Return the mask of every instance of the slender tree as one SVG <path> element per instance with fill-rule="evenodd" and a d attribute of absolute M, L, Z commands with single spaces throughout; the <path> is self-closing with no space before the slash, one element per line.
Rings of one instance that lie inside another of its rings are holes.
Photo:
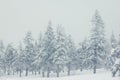
<path fill-rule="evenodd" d="M 5 50 L 3 42 L 1 39 L 0 44 L 0 69 L 4 71 L 5 74 L 6 70 L 4 60 L 4 53 L 5 55 L 4 48 Z"/>
<path fill-rule="evenodd" d="M 43 40 L 41 32 L 39 36 L 38 42 L 36 42 L 35 47 L 36 55 L 34 63 L 35 64 L 37 69 L 40 75 L 40 70 L 42 66 L 41 62 L 42 64 L 41 60 L 42 62 L 42 57 L 43 45 Z"/>
<path fill-rule="evenodd" d="M 107 42 L 105 36 L 104 24 L 102 19 L 101 16 L 100 16 L 98 11 L 96 10 L 95 14 L 92 21 L 93 25 L 92 33 L 90 39 L 90 44 L 91 52 L 90 50 L 91 54 L 91 57 L 90 57 L 93 63 L 93 73 L 96 73 L 96 69 L 98 66 L 98 64 L 100 68 L 100 64 L 102 64 L 106 61 L 104 61 L 106 58 L 106 44 Z"/>
<path fill-rule="evenodd" d="M 89 52 L 88 54 L 89 50 L 88 52 L 89 48 L 90 44 L 89 46 L 89 41 L 86 37 L 84 40 L 84 41 L 79 44 L 78 53 L 78 60 L 77 58 L 78 62 L 81 72 L 83 68 L 86 69 L 90 67 L 91 63 L 91 62 L 88 58 L 89 56 Z"/>
<path fill-rule="evenodd" d="M 9 44 L 6 49 L 5 54 L 5 58 L 4 56 L 5 61 L 5 65 L 7 68 L 7 74 L 10 75 L 13 68 L 13 65 L 16 60 L 17 53 L 16 48 L 15 50 L 11 44 Z"/>
<path fill-rule="evenodd" d="M 71 35 L 69 35 L 67 41 L 67 45 L 66 43 L 67 47 L 67 52 L 69 60 L 68 61 L 67 65 L 68 71 L 68 75 L 70 75 L 71 69 L 74 68 L 75 68 L 77 60 L 77 56 L 76 49 L 75 45 L 71 37 Z"/>
<path fill-rule="evenodd" d="M 64 65 L 68 62 L 68 58 L 67 51 L 66 40 L 66 38 L 67 40 L 66 35 L 63 28 L 59 25 L 58 25 L 57 30 L 56 34 L 57 32 L 56 39 L 56 47 L 55 45 L 56 49 L 55 47 L 55 52 L 52 56 L 53 60 L 53 62 L 56 68 L 55 69 L 57 70 L 55 70 L 57 74 L 57 77 L 59 77 L 59 74 L 61 70 L 62 70 Z"/>
<path fill-rule="evenodd" d="M 24 63 L 26 70 L 26 74 L 24 75 L 28 76 L 28 72 L 31 67 L 34 60 L 35 55 L 34 48 L 33 40 L 31 32 L 27 32 L 26 37 L 24 39 L 25 48 L 24 51 L 24 57 L 23 55 L 24 59 L 24 61 L 25 65 Z"/>
<path fill-rule="evenodd" d="M 15 64 L 15 70 L 18 72 L 16 73 L 20 72 L 19 73 L 20 78 L 22 76 L 22 72 L 23 72 L 25 67 L 24 60 L 24 56 L 22 43 L 20 41 L 17 52 L 18 53 L 16 57 L 16 60 L 14 66 Z"/>
<path fill-rule="evenodd" d="M 117 45 L 117 41 L 113 32 L 112 30 L 112 34 L 110 39 L 111 47 L 111 48 L 115 48 Z"/>
<path fill-rule="evenodd" d="M 50 73 L 51 70 L 53 65 L 52 61 L 51 56 L 55 51 L 55 37 L 54 32 L 52 27 L 52 23 L 50 21 L 47 28 L 47 32 L 46 30 L 44 37 L 43 41 L 44 39 L 43 46 L 43 50 L 42 54 L 43 52 L 42 56 L 43 60 L 42 58 L 42 63 L 41 63 L 43 67 L 42 66 L 43 70 L 43 75 L 45 70 L 46 72 L 47 70 L 47 77 L 49 77 Z"/>

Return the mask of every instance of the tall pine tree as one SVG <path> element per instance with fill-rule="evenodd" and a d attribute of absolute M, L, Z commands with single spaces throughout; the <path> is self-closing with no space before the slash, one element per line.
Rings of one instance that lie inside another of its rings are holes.
<path fill-rule="evenodd" d="M 32 64 L 34 60 L 35 54 L 34 49 L 33 38 L 31 32 L 27 32 L 26 37 L 24 39 L 25 48 L 24 49 L 24 56 L 23 57 L 25 58 L 23 58 L 26 71 L 26 74 L 24 75 L 28 76 L 28 72 L 29 70 L 32 66 Z"/>
<path fill-rule="evenodd" d="M 3 71 L 0 71 L 1 75 L 2 74 L 4 70 L 5 73 L 5 66 L 4 63 L 5 65 L 4 60 L 4 54 L 5 56 L 4 48 L 5 50 L 4 45 L 2 40 L 0 40 L 0 69 Z"/>
<path fill-rule="evenodd" d="M 57 77 L 59 77 L 59 73 L 63 68 L 64 66 L 68 61 L 67 49 L 66 40 L 66 38 L 67 40 L 66 35 L 63 28 L 59 25 L 57 28 L 57 33 L 56 40 L 56 44 L 55 48 L 56 46 L 55 50 L 56 49 L 54 54 L 52 56 L 53 60 L 53 64 L 54 63 L 56 68 L 54 69 L 56 69 Z"/>
<path fill-rule="evenodd" d="M 68 61 L 67 65 L 68 71 L 68 75 L 70 75 L 70 72 L 73 67 L 75 69 L 77 61 L 77 57 L 76 48 L 74 43 L 71 37 L 71 35 L 69 35 L 67 39 L 67 52 L 69 60 Z"/>
<path fill-rule="evenodd" d="M 117 45 L 117 41 L 113 32 L 112 30 L 111 39 L 110 37 L 111 48 L 115 48 Z"/>
<path fill-rule="evenodd" d="M 14 48 L 13 47 L 11 44 L 8 44 L 8 45 L 5 52 L 5 58 L 4 56 L 5 61 L 5 65 L 7 69 L 7 74 L 10 75 L 13 69 L 14 62 L 16 61 L 17 54 L 17 50 Z"/>
<path fill-rule="evenodd" d="M 91 52 L 90 50 L 91 54 L 90 52 L 91 56 L 89 57 L 93 64 L 92 65 L 93 69 L 93 73 L 96 73 L 96 68 L 101 67 L 99 66 L 103 65 L 104 61 L 105 63 L 106 57 L 106 52 L 107 54 L 106 49 L 106 44 L 107 42 L 105 36 L 104 24 L 102 19 L 101 16 L 100 16 L 98 11 L 96 9 L 95 15 L 93 17 L 92 24 L 93 22 L 93 27 L 90 39 L 90 48 Z"/>
<path fill-rule="evenodd" d="M 47 32 L 46 30 L 44 37 L 43 41 L 44 39 L 43 46 L 42 55 L 41 53 L 42 57 L 42 63 L 41 63 L 43 67 L 42 66 L 43 70 L 43 78 L 44 76 L 44 71 L 47 71 L 47 76 L 48 78 L 50 74 L 50 70 L 51 71 L 53 67 L 51 66 L 53 65 L 51 56 L 55 51 L 55 35 L 52 27 L 52 23 L 50 21 L 47 28 Z"/>

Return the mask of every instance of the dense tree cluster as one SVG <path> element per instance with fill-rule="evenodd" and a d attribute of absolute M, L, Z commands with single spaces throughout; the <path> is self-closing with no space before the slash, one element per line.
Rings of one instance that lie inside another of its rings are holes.
<path fill-rule="evenodd" d="M 30 72 L 31 73 L 36 75 L 37 74 L 42 74 L 43 77 L 47 76 L 48 77 L 49 77 L 51 72 L 57 73 L 56 74 L 56 76 L 59 77 L 60 73 L 60 72 L 67 71 L 67 74 L 70 75 L 71 71 L 72 70 L 76 70 L 80 69 L 80 71 L 84 70 L 85 69 L 93 69 L 93 73 L 96 73 L 96 69 L 103 68 L 109 68 L 113 65 L 115 60 L 114 58 L 110 56 L 110 51 L 114 48 L 119 45 L 120 41 L 117 41 L 115 38 L 114 33 L 112 33 L 110 40 L 107 40 L 105 34 L 104 23 L 98 11 L 96 11 L 94 17 L 93 15 L 92 24 L 93 28 L 92 28 L 90 36 L 87 37 L 89 38 L 85 38 L 83 42 L 80 42 L 79 46 L 76 46 L 71 36 L 72 35 L 66 35 L 66 34 L 63 27 L 60 24 L 54 32 L 51 21 L 48 24 L 48 26 L 44 35 L 40 33 L 39 38 L 38 40 L 33 39 L 32 34 L 31 32 L 27 32 L 27 33 L 24 39 L 19 44 L 18 48 L 16 50 L 12 44 L 8 44 L 7 47 L 5 47 L 2 40 L 0 42 L 0 73 L 3 74 L 12 75 L 17 74 L 21 77 L 24 72 L 25 77 L 26 76 L 28 76 Z"/>

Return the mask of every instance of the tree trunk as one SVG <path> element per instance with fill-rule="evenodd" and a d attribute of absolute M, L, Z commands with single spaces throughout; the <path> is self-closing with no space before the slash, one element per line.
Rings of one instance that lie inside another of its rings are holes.
<path fill-rule="evenodd" d="M 120 75 L 120 69 L 119 71 L 119 77 Z"/>
<path fill-rule="evenodd" d="M 18 69 L 16 72 L 17 76 L 18 74 Z"/>
<path fill-rule="evenodd" d="M 4 65 L 4 74 L 6 74 L 6 67 Z"/>
<path fill-rule="evenodd" d="M 39 69 L 38 73 L 40 76 L 40 66 Z"/>
<path fill-rule="evenodd" d="M 44 72 L 43 70 L 42 75 L 42 77 L 45 77 Z"/>
<path fill-rule="evenodd" d="M 35 69 L 35 76 L 37 74 Z"/>
<path fill-rule="evenodd" d="M 26 68 L 26 76 L 28 76 L 28 68 Z"/>
<path fill-rule="evenodd" d="M 10 70 L 6 71 L 8 72 L 7 75 L 10 75 Z"/>
<path fill-rule="evenodd" d="M 10 67 L 8 67 L 7 74 L 8 75 L 10 75 Z"/>
<path fill-rule="evenodd" d="M 38 72 L 39 74 L 40 76 L 40 71 Z"/>
<path fill-rule="evenodd" d="M 96 48 L 94 50 L 95 52 L 94 57 L 95 55 L 94 60 L 94 64 L 93 73 L 96 74 L 96 69 L 97 61 L 97 57 L 96 59 L 97 55 Z"/>
<path fill-rule="evenodd" d="M 32 69 L 32 74 L 33 76 L 34 72 Z"/>
<path fill-rule="evenodd" d="M 21 77 L 22 70 L 20 68 L 20 72 L 19 76 Z"/>
<path fill-rule="evenodd" d="M 80 70 L 82 73 L 83 70 L 81 66 Z"/>
<path fill-rule="evenodd" d="M 71 65 L 70 61 L 68 64 L 68 77 L 70 75 Z"/>
<path fill-rule="evenodd" d="M 93 69 L 93 73 L 96 74 L 96 64 Z"/>
<path fill-rule="evenodd" d="M 49 77 L 50 73 L 50 68 L 48 67 L 47 73 L 47 77 Z"/>
<path fill-rule="evenodd" d="M 14 74 L 14 69 L 13 71 L 13 76 Z"/>
<path fill-rule="evenodd" d="M 57 64 L 57 77 L 59 77 L 59 70 L 60 72 L 59 68 L 59 64 Z"/>

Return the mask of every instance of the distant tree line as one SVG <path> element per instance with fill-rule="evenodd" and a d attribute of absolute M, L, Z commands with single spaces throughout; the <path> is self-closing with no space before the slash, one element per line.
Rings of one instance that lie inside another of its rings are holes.
<path fill-rule="evenodd" d="M 4 44 L 2 40 L 0 42 L 0 73 L 10 75 L 19 74 L 20 78 L 22 76 L 23 72 L 25 72 L 25 76 L 28 76 L 30 72 L 31 72 L 36 75 L 37 74 L 42 74 L 43 77 L 48 76 L 46 77 L 50 77 L 50 73 L 52 72 L 56 73 L 56 76 L 59 77 L 61 71 L 67 71 L 67 75 L 69 75 L 71 74 L 71 70 L 76 70 L 80 69 L 80 71 L 84 70 L 85 69 L 93 69 L 93 73 L 96 73 L 96 69 L 103 68 L 110 69 L 111 67 L 114 63 L 114 59 L 110 56 L 110 52 L 112 48 L 114 48 L 119 45 L 120 45 L 120 39 L 118 42 L 115 38 L 114 33 L 112 33 L 110 40 L 106 39 L 105 32 L 105 26 L 103 21 L 98 11 L 96 11 L 91 22 L 93 27 L 91 30 L 90 34 L 91 35 L 87 37 L 89 38 L 85 38 L 84 41 L 79 43 L 79 46 L 76 46 L 71 36 L 72 35 L 66 35 L 66 34 L 63 27 L 60 25 L 58 25 L 57 29 L 54 31 L 52 27 L 52 23 L 50 22 L 49 21 L 48 26 L 44 35 L 40 33 L 39 38 L 38 40 L 33 39 L 32 34 L 31 32 L 27 32 L 27 33 L 24 39 L 21 43 L 20 41 L 18 48 L 16 50 L 12 44 L 8 44 L 7 47 L 4 47 Z M 76 36 L 80 37 L 77 35 L 76 35 Z M 46 76 L 45 74 L 46 72 Z"/>

